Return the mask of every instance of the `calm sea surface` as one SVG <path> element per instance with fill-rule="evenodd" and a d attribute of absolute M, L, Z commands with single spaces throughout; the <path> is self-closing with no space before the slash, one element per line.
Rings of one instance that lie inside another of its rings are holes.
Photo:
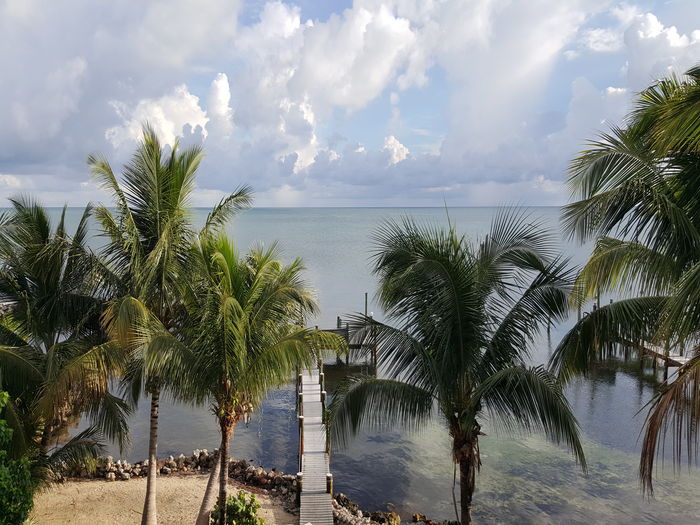
<path fill-rule="evenodd" d="M 551 444 L 540 436 L 503 436 L 488 428 L 481 444 L 483 464 L 477 483 L 475 515 L 479 523 L 588 524 L 695 524 L 700 523 L 700 470 L 694 467 L 675 474 L 669 463 L 658 475 L 654 500 L 643 499 L 639 490 L 637 472 L 644 408 L 660 380 L 651 370 L 642 370 L 638 363 L 611 363 L 600 367 L 588 378 L 576 381 L 566 389 L 582 428 L 589 472 L 583 475 L 566 451 Z M 325 208 L 321 209 L 253 209 L 238 216 L 228 230 L 242 250 L 254 244 L 278 242 L 285 258 L 302 257 L 307 268 L 306 279 L 317 292 L 322 310 L 317 322 L 320 327 L 334 327 L 337 315 L 363 310 L 366 290 L 372 296 L 376 286 L 368 266 L 372 233 L 383 219 L 407 216 L 439 225 L 448 223 L 444 208 Z M 336 487 L 367 509 L 396 509 L 406 518 L 416 511 L 435 519 L 455 519 L 452 498 L 453 469 L 447 432 L 438 420 L 422 431 L 408 434 L 400 432 L 360 435 L 347 450 L 333 451 L 332 464 Z M 297 450 L 293 388 L 272 391 L 247 428 L 241 425 L 236 431 L 232 446 L 234 456 L 291 473 L 296 472 Z M 163 403 L 161 408 L 159 456 L 191 452 L 195 448 L 214 448 L 218 445 L 217 430 L 208 407 L 193 407 Z M 485 234 L 496 208 L 454 208 L 449 210 L 451 222 L 468 237 Z M 131 423 L 133 446 L 123 456 L 133 461 L 147 457 L 148 403 L 142 402 Z M 571 322 L 553 329 L 550 342 L 545 335 L 533 350 L 533 362 L 543 363 Z M 558 208 L 532 208 L 528 211 L 556 229 L 558 225 Z M 561 249 L 577 263 L 585 261 L 587 250 L 560 239 Z M 327 366 L 328 383 L 337 382 L 347 370 Z M 195 222 L 202 223 L 207 210 L 194 210 Z M 70 209 L 69 216 L 74 223 L 79 210 Z M 381 317 L 378 307 L 370 302 L 370 310 Z"/>

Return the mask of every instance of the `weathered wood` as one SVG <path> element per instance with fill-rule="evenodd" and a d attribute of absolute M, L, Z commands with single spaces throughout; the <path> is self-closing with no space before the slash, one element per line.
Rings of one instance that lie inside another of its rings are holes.
<path fill-rule="evenodd" d="M 300 496 L 300 525 L 305 525 L 309 523 L 316 525 L 333 525 L 332 495 L 327 492 L 327 476 L 330 472 L 329 463 L 329 456 L 326 451 L 326 430 L 323 421 L 323 411 L 321 377 L 317 368 L 303 374 L 300 387 L 301 395 L 300 409 L 304 415 L 304 431 L 301 437 L 300 447 L 301 459 L 301 470 L 304 480 Z"/>
<path fill-rule="evenodd" d="M 690 356 L 686 356 L 669 352 L 667 353 L 662 347 L 652 346 L 642 348 L 644 353 L 656 359 L 662 360 L 667 368 L 669 366 L 676 367 L 680 367 L 687 363 L 691 358 Z"/>

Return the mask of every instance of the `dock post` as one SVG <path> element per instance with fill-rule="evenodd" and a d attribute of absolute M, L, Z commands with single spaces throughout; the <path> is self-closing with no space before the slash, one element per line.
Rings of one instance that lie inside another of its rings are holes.
<path fill-rule="evenodd" d="M 321 395 L 322 413 L 322 422 L 324 425 L 327 423 L 326 418 L 326 400 L 327 394 L 325 390 L 322 390 L 320 394 Z"/>
<path fill-rule="evenodd" d="M 333 494 L 333 476 L 330 472 L 326 474 L 326 492 L 332 496 Z"/>
<path fill-rule="evenodd" d="M 300 460 L 301 462 L 301 457 L 304 453 L 304 417 L 305 416 L 302 415 L 298 416 L 299 428 L 299 442 Z"/>
<path fill-rule="evenodd" d="M 349 329 L 349 322 L 346 322 L 345 329 L 346 335 L 346 339 L 349 343 L 350 342 Z M 346 366 L 350 364 L 349 363 L 350 345 L 348 343 L 348 350 L 346 354 Z"/>
<path fill-rule="evenodd" d="M 297 472 L 296 478 L 297 484 L 296 502 L 297 506 L 300 506 L 301 502 L 301 498 L 303 479 L 303 472 L 299 471 L 301 472 Z"/>
<path fill-rule="evenodd" d="M 299 415 L 302 416 L 304 415 L 303 406 L 303 396 L 304 396 L 303 392 L 299 392 L 298 395 L 299 410 L 298 411 Z"/>
<path fill-rule="evenodd" d="M 340 316 L 337 316 L 337 329 L 341 329 L 342 327 L 342 321 Z"/>

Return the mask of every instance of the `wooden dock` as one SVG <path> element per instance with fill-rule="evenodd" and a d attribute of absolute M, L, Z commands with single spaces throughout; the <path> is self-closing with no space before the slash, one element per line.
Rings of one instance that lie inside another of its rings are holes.
<path fill-rule="evenodd" d="M 687 363 L 691 358 L 691 356 L 678 354 L 667 351 L 660 347 L 652 345 L 642 347 L 644 354 L 662 361 L 666 367 L 680 367 Z"/>
<path fill-rule="evenodd" d="M 298 493 L 300 509 L 299 525 L 313 524 L 318 525 L 333 525 L 332 488 L 332 476 L 330 472 L 324 416 L 325 407 L 324 374 L 318 367 L 299 375 L 298 380 L 299 404 L 298 402 L 300 443 L 300 472 L 296 475 L 301 489 Z"/>

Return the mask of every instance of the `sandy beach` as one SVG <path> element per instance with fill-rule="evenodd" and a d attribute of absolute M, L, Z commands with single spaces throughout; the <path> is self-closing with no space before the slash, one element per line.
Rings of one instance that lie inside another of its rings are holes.
<path fill-rule="evenodd" d="M 140 523 L 146 484 L 145 477 L 126 481 L 107 482 L 102 480 L 72 481 L 56 486 L 37 495 L 31 518 L 36 525 L 122 525 Z M 192 525 L 195 521 L 207 481 L 207 475 L 158 477 L 158 517 L 161 524 Z M 256 496 L 261 504 L 259 514 L 268 525 L 289 525 L 297 523 L 298 518 L 272 502 L 268 496 L 256 492 Z M 232 493 L 245 487 L 235 482 L 230 482 L 229 489 Z"/>

